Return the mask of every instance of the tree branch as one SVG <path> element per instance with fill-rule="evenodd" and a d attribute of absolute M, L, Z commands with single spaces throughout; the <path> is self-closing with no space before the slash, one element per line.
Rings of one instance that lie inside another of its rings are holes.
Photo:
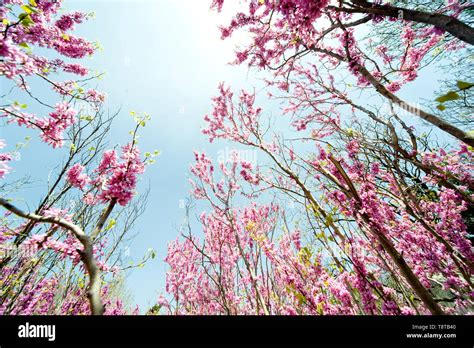
<path fill-rule="evenodd" d="M 414 115 L 419 117 L 440 129 L 448 133 L 454 137 L 470 146 L 474 146 L 474 135 L 464 131 L 438 117 L 419 108 L 409 104 L 392 93 L 379 81 L 362 65 L 356 62 L 353 62 L 360 74 L 365 77 L 376 90 L 380 94 L 404 110 Z M 318 53 L 324 53 L 342 62 L 347 62 L 348 59 L 337 53 L 313 46 L 307 48 Z"/>
<path fill-rule="evenodd" d="M 364 0 L 351 0 L 352 4 L 359 6 L 359 8 L 341 8 L 331 7 L 335 10 L 350 13 L 368 13 L 393 18 L 403 18 L 404 20 L 433 25 L 449 33 L 459 39 L 474 46 L 474 28 L 453 17 L 439 13 L 433 13 L 386 5 L 380 5 Z"/>

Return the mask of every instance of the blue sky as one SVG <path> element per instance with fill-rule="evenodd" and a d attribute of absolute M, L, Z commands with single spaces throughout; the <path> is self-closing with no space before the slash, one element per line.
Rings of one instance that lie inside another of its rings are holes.
<path fill-rule="evenodd" d="M 193 149 L 204 150 L 214 158 L 222 151 L 231 146 L 220 142 L 211 146 L 200 131 L 203 125 L 203 116 L 211 110 L 211 97 L 216 94 L 218 82 L 225 81 L 236 90 L 260 85 L 256 75 L 245 67 L 228 66 L 228 62 L 233 60 L 234 46 L 245 37 L 239 35 L 235 40 L 221 41 L 217 25 L 227 23 L 229 16 L 238 5 L 238 1 L 226 6 L 224 14 L 219 15 L 209 10 L 210 0 L 93 1 L 87 0 L 67 0 L 65 8 L 96 12 L 95 18 L 80 26 L 78 33 L 86 38 L 99 41 L 103 49 L 83 63 L 94 70 L 106 73 L 103 79 L 97 82 L 97 88 L 108 95 L 107 108 L 113 111 L 121 108 L 122 112 L 114 124 L 110 137 L 112 144 L 128 142 L 133 122 L 128 111 L 147 112 L 153 119 L 141 133 L 140 146 L 144 151 L 160 150 L 161 154 L 143 177 L 139 188 L 151 187 L 148 208 L 137 223 L 138 236 L 130 247 L 130 254 L 133 259 L 139 260 L 150 247 L 157 251 L 157 257 L 142 268 L 134 270 L 129 277 L 127 283 L 136 303 L 144 310 L 154 304 L 159 293 L 164 291 L 166 266 L 163 261 L 168 243 L 179 235 L 178 226 L 182 223 L 185 211 L 179 204 L 189 196 L 188 169 L 193 160 Z M 36 133 L 17 128 L 8 127 L 0 130 L 0 136 L 6 138 L 11 144 L 22 139 L 27 133 L 33 135 L 31 148 L 23 152 L 21 161 L 13 163 L 16 177 L 31 173 L 38 182 L 26 189 L 24 193 L 25 201 L 34 204 L 45 190 L 44 178 L 57 163 L 61 155 L 45 146 L 35 137 Z M 402 96 L 413 102 L 423 93 L 427 99 L 437 82 L 434 76 L 425 80 L 421 85 L 416 83 L 404 88 Z"/>

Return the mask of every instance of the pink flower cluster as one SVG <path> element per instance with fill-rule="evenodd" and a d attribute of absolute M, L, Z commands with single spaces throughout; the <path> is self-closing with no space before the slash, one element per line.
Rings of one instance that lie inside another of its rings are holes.
<path fill-rule="evenodd" d="M 35 45 L 46 48 L 54 49 L 62 55 L 72 58 L 82 58 L 95 52 L 95 46 L 82 38 L 64 32 L 74 29 L 74 24 L 83 22 L 87 17 L 84 13 L 76 12 L 62 15 L 54 24 L 53 19 L 57 14 L 61 5 L 62 1 L 42 1 L 24 4 L 24 1 L 5 1 L 0 12 L 0 31 L 7 33 L 0 38 L 0 56 L 4 57 L 0 63 L 0 71 L 7 77 L 12 79 L 19 75 L 31 75 L 37 73 L 47 74 L 45 68 L 51 66 L 65 64 L 70 72 L 83 74 L 85 69 L 66 64 L 61 59 L 54 59 L 48 60 L 24 49 L 19 45 Z M 22 5 L 33 6 L 35 11 L 26 14 L 23 25 L 10 26 L 5 32 L 6 23 L 13 23 L 17 19 L 8 17 L 15 11 L 9 11 L 9 6 L 20 6 Z"/>
<path fill-rule="evenodd" d="M 66 62 L 62 57 L 78 59 L 92 54 L 96 51 L 96 46 L 82 38 L 72 34 L 75 25 L 83 22 L 88 16 L 81 12 L 63 14 L 57 19 L 62 2 L 49 0 L 29 1 L 2 1 L 0 12 L 0 31 L 5 34 L 0 36 L 0 74 L 9 79 L 14 80 L 21 90 L 25 90 L 34 95 L 28 84 L 27 76 L 38 75 L 43 76 L 45 81 L 51 85 L 52 90 L 58 91 L 61 95 L 83 100 L 96 106 L 104 101 L 104 94 L 91 90 L 81 92 L 74 88 L 74 83 L 69 84 L 67 88 L 61 88 L 62 82 L 54 81 L 51 75 L 59 70 L 81 76 L 86 76 L 89 72 L 87 68 L 78 63 Z M 47 143 L 55 147 L 59 147 L 63 145 L 62 137 L 65 130 L 75 122 L 75 112 L 64 102 L 56 104 L 56 110 L 50 114 L 50 118 L 38 119 L 33 116 L 17 110 L 15 105 L 0 108 L 0 116 L 6 116 L 17 119 L 18 124 L 41 129 L 41 138 Z M 59 57 L 54 57 L 50 54 L 48 58 L 35 54 L 34 46 L 45 49 L 54 50 L 58 53 Z M 21 21 L 17 24 L 18 20 L 16 13 L 21 13 Z"/>
<path fill-rule="evenodd" d="M 62 15 L 56 22 L 55 25 L 64 32 L 69 30 L 73 30 L 75 24 L 79 24 L 83 22 L 86 17 L 85 13 L 75 11 L 77 12 L 75 12 L 71 13 Z"/>
<path fill-rule="evenodd" d="M 241 188 L 239 181 L 241 179 L 254 186 L 258 186 L 260 184 L 262 177 L 258 170 L 249 162 L 241 158 L 237 152 L 233 151 L 228 159 L 219 163 L 219 170 L 223 173 L 224 177 L 219 180 L 217 180 L 214 166 L 210 158 L 204 153 L 195 152 L 195 163 L 191 168 L 191 173 L 196 177 L 190 180 L 192 187 L 192 193 L 195 198 L 200 199 L 206 199 L 211 193 L 221 200 L 226 201 Z"/>
<path fill-rule="evenodd" d="M 42 132 L 40 136 L 46 144 L 50 144 L 53 148 L 62 147 L 64 144 L 64 132 L 72 125 L 76 122 L 76 116 L 77 112 L 73 109 L 65 102 L 57 104 L 56 103 L 55 110 L 49 114 L 50 118 L 40 119 L 36 121 L 36 125 Z"/>
<path fill-rule="evenodd" d="M 99 195 L 99 199 L 103 201 L 109 201 L 115 198 L 120 205 L 125 206 L 134 196 L 137 183 L 137 176 L 144 173 L 145 166 L 140 157 L 140 152 L 137 146 L 130 143 L 122 147 L 122 153 L 120 157 L 121 161 L 117 160 L 115 153 L 113 153 L 109 156 L 105 156 L 99 167 L 100 169 L 99 176 L 101 181 L 105 183 L 105 188 Z M 101 178 L 105 178 L 104 182 Z"/>
<path fill-rule="evenodd" d="M 27 240 L 23 243 L 24 247 L 30 248 L 47 249 L 51 250 L 59 254 L 63 258 L 68 257 L 75 265 L 79 264 L 81 259 L 78 251 L 82 251 L 82 245 L 76 238 L 70 237 L 63 241 L 58 240 L 53 238 L 49 238 L 46 234 L 36 234 Z"/>
<path fill-rule="evenodd" d="M 62 274 L 41 278 L 40 268 L 37 267 L 29 272 L 29 275 L 21 289 L 18 293 L 18 297 L 14 296 L 8 297 L 0 306 L 0 315 L 90 315 L 90 308 L 85 291 L 86 290 L 83 284 L 71 286 L 67 279 L 67 275 Z M 106 285 L 101 292 L 101 296 L 104 301 L 105 311 L 105 315 L 125 315 L 130 314 L 137 315 L 139 311 L 138 307 L 133 310 L 127 308 L 120 299 L 111 294 L 110 286 Z M 21 273 L 21 264 L 14 267 L 3 267 L 0 279 L 3 285 L 10 286 L 11 279 L 13 279 Z M 20 290 L 18 287 L 15 291 Z"/>
<path fill-rule="evenodd" d="M 12 79 L 19 75 L 31 75 L 38 71 L 38 68 L 25 52 L 15 45 L 10 39 L 5 39 L 2 35 L 0 38 L 0 74 L 7 78 Z"/>
<path fill-rule="evenodd" d="M 249 140 L 255 130 L 254 126 L 258 121 L 261 115 L 261 108 L 254 108 L 255 95 L 244 91 L 241 92 L 239 99 L 244 110 L 244 112 L 234 109 L 233 104 L 233 94 L 230 89 L 225 87 L 224 84 L 219 84 L 219 95 L 213 99 L 213 110 L 212 115 L 206 115 L 204 118 L 208 125 L 203 131 L 209 138 L 211 142 L 215 139 L 220 138 L 231 140 L 237 140 L 242 141 Z M 239 123 L 234 122 L 234 119 L 239 119 Z"/>
<path fill-rule="evenodd" d="M 95 204 L 99 202 L 105 203 L 114 200 L 119 204 L 123 206 L 127 205 L 134 196 L 137 183 L 138 175 L 143 174 L 146 166 L 140 157 L 140 152 L 138 148 L 135 144 L 130 143 L 122 147 L 122 153 L 119 158 L 115 150 L 109 150 L 104 152 L 101 160 L 98 166 L 93 172 L 93 178 L 89 177 L 84 171 L 84 167 L 79 164 L 74 165 L 67 173 L 67 181 L 74 187 L 78 188 L 85 193 L 84 199 L 87 204 Z M 94 196 L 91 192 L 97 192 Z"/>
<path fill-rule="evenodd" d="M 25 126 L 28 128 L 36 128 L 41 131 L 40 138 L 46 143 L 50 145 L 54 148 L 62 147 L 64 144 L 64 136 L 67 129 L 77 122 L 76 116 L 77 112 L 66 102 L 55 104 L 55 110 L 49 114 L 49 118 L 39 118 L 35 116 L 21 111 L 19 106 L 15 105 L 0 111 L 0 117 L 7 117 L 10 123 L 14 122 L 21 126 Z"/>
<path fill-rule="evenodd" d="M 76 164 L 72 167 L 71 167 L 67 173 L 67 179 L 70 184 L 74 187 L 81 189 L 79 190 L 84 190 L 87 185 L 89 184 L 90 180 L 90 179 L 87 174 L 83 173 L 84 168 L 81 164 Z"/>

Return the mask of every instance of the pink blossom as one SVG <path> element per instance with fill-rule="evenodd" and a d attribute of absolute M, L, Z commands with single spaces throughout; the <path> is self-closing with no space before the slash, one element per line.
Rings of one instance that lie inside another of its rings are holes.
<path fill-rule="evenodd" d="M 91 179 L 86 175 L 88 174 L 82 173 L 84 169 L 84 168 L 81 164 L 77 164 L 72 167 L 71 167 L 67 173 L 67 179 L 72 186 L 78 188 L 82 190 L 84 190 L 85 186 L 88 185 Z"/>
<path fill-rule="evenodd" d="M 36 121 L 36 125 L 42 132 L 40 136 L 46 143 L 50 144 L 53 148 L 62 147 L 64 143 L 64 132 L 72 125 L 77 122 L 76 117 L 77 112 L 73 109 L 65 102 L 61 103 L 55 105 L 55 111 L 49 114 L 50 117 L 45 119 L 39 119 Z"/>

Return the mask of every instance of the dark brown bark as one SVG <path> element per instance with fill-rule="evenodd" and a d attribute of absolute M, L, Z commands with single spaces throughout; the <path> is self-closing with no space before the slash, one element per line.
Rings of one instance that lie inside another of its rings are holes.
<path fill-rule="evenodd" d="M 384 249 L 390 256 L 393 261 L 397 266 L 401 273 L 405 279 L 410 285 L 412 289 L 415 293 L 430 311 L 433 315 L 443 315 L 445 314 L 439 305 L 431 295 L 425 287 L 424 287 L 400 254 L 398 252 L 390 241 L 382 234 L 378 234 L 378 238 L 381 244 Z"/>
<path fill-rule="evenodd" d="M 351 2 L 358 7 L 352 8 L 340 8 L 340 10 L 344 12 L 373 14 L 393 18 L 403 18 L 404 20 L 431 25 L 435 26 L 449 33 L 459 39 L 474 46 L 474 28 L 453 17 L 443 14 L 426 12 L 387 5 L 379 5 L 363 0 L 352 0 Z"/>

